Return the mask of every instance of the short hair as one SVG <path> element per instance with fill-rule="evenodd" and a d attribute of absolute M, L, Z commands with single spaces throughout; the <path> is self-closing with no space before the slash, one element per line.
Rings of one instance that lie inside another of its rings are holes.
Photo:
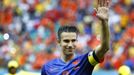
<path fill-rule="evenodd" d="M 61 26 L 58 31 L 58 38 L 60 41 L 61 37 L 61 33 L 64 32 L 75 32 L 77 35 L 79 31 L 76 26 L 70 25 L 63 25 L 65 26 Z"/>

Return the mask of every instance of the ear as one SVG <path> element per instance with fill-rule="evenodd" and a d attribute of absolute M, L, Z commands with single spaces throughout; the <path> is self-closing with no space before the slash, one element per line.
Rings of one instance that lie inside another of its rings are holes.
<path fill-rule="evenodd" d="M 60 44 L 61 42 L 62 41 L 58 39 L 57 42 L 57 43 L 60 47 L 62 45 Z"/>

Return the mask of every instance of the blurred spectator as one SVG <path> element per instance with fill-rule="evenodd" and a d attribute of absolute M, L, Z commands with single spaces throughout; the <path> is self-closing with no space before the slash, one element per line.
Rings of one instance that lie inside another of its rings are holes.
<path fill-rule="evenodd" d="M 129 67 L 125 65 L 122 65 L 118 70 L 118 75 L 131 75 L 131 71 Z"/>
<path fill-rule="evenodd" d="M 16 75 L 18 70 L 19 66 L 18 62 L 14 60 L 12 60 L 8 62 L 8 73 L 10 73 L 6 75 Z"/>

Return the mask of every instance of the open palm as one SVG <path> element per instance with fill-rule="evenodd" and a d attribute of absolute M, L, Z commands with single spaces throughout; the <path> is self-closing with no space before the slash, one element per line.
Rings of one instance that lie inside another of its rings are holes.
<path fill-rule="evenodd" d="M 104 20 L 108 20 L 108 14 L 110 1 L 108 0 L 98 0 L 98 7 L 96 8 L 97 16 L 99 19 Z"/>

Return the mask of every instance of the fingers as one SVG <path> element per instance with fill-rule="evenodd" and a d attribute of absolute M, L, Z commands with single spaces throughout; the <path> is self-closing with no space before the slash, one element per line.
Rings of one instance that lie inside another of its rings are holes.
<path fill-rule="evenodd" d="M 111 0 L 107 0 L 107 7 L 110 7 Z"/>
<path fill-rule="evenodd" d="M 104 6 L 107 7 L 108 5 L 107 1 L 109 0 L 103 0 L 105 1 Z"/>
<path fill-rule="evenodd" d="M 101 7 L 103 6 L 103 1 L 105 0 L 98 0 L 98 6 Z"/>
<path fill-rule="evenodd" d="M 108 7 L 110 3 L 110 0 L 100 0 L 96 1 L 98 2 L 98 7 Z"/>
<path fill-rule="evenodd" d="M 100 0 L 96 1 L 98 2 L 98 7 L 102 7 L 101 6 Z"/>

